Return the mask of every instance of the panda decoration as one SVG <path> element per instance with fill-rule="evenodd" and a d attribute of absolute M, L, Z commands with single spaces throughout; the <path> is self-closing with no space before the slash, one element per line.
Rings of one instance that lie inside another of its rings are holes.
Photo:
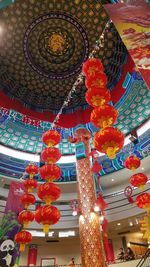
<path fill-rule="evenodd" d="M 6 240 L 0 240 L 0 267 L 10 267 L 14 265 L 14 260 L 13 255 L 15 252 L 15 246 L 14 242 L 10 239 Z"/>

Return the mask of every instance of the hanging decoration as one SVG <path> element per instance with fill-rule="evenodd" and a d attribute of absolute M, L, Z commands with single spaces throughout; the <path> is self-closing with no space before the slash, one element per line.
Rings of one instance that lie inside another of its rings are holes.
<path fill-rule="evenodd" d="M 132 197 L 133 190 L 131 186 L 127 186 L 124 191 L 124 194 L 127 198 L 129 203 L 132 204 L 134 203 L 134 201 Z"/>
<path fill-rule="evenodd" d="M 97 211 L 101 211 L 101 212 L 104 216 L 104 211 L 108 206 L 108 205 L 104 199 L 102 195 L 103 194 L 99 194 L 97 199 L 95 203 L 94 210 L 94 211 L 99 212 Z"/>
<path fill-rule="evenodd" d="M 29 174 L 29 178 L 32 179 L 33 179 L 34 175 L 37 174 L 38 174 L 38 167 L 37 166 L 33 164 L 29 164 L 25 169 L 25 171 Z"/>
<path fill-rule="evenodd" d="M 32 236 L 30 232 L 24 230 L 19 232 L 15 235 L 15 239 L 16 243 L 20 244 L 20 252 L 23 252 L 25 249 L 25 245 L 31 242 L 32 240 Z"/>
<path fill-rule="evenodd" d="M 34 220 L 34 216 L 33 212 L 25 210 L 23 210 L 23 211 L 19 213 L 18 219 L 21 224 L 23 224 L 23 227 L 26 228 L 28 227 L 29 223 L 30 223 Z"/>
<path fill-rule="evenodd" d="M 91 170 L 93 170 L 91 171 L 97 174 L 102 170 L 102 166 L 99 164 L 97 160 L 94 160 L 94 162 Z"/>
<path fill-rule="evenodd" d="M 59 149 L 55 147 L 48 147 L 46 148 L 42 151 L 41 156 L 42 161 L 46 162 L 48 164 L 53 164 L 57 162 L 61 157 L 61 153 Z"/>
<path fill-rule="evenodd" d="M 35 220 L 39 223 L 43 224 L 43 229 L 45 234 L 48 234 L 49 229 L 50 225 L 57 223 L 60 218 L 60 213 L 56 207 L 52 206 L 51 205 L 52 202 L 57 200 L 60 196 L 60 188 L 56 185 L 51 182 L 58 180 L 60 178 L 61 174 L 61 169 L 55 163 L 60 159 L 61 155 L 59 149 L 54 147 L 56 145 L 61 141 L 61 135 L 55 130 L 49 130 L 42 135 L 42 140 L 48 147 L 43 150 L 41 154 L 41 159 L 46 163 L 40 169 L 40 175 L 42 179 L 46 180 L 46 183 L 39 185 L 37 193 L 39 198 L 46 203 L 46 205 L 42 207 L 37 208 L 36 212 L 35 213 Z"/>
<path fill-rule="evenodd" d="M 129 157 L 125 159 L 124 164 L 125 168 L 129 169 L 130 170 L 134 170 L 138 168 L 138 166 L 139 168 L 141 163 L 140 160 L 137 156 L 129 156 Z"/>
<path fill-rule="evenodd" d="M 94 90 L 88 90 L 85 95 L 85 98 L 88 104 L 95 108 L 106 104 L 111 100 L 111 96 L 109 91 L 107 90 L 100 90 L 97 88 L 92 89 Z"/>
<path fill-rule="evenodd" d="M 45 234 L 48 234 L 50 226 L 55 224 L 59 221 L 60 217 L 60 213 L 58 209 L 56 207 L 49 205 L 45 205 L 45 206 L 37 208 L 36 212 L 35 213 L 35 218 L 36 222 L 43 225 L 43 230 Z"/>
<path fill-rule="evenodd" d="M 114 107 L 107 104 L 108 105 L 103 106 L 93 109 L 92 113 L 91 111 L 91 115 L 90 119 L 91 121 L 96 127 L 101 128 L 109 127 L 113 125 L 115 123 L 118 116 L 118 112 L 117 111 Z"/>
<path fill-rule="evenodd" d="M 115 128 L 111 127 L 106 127 L 108 128 L 104 128 L 95 134 L 93 142 L 94 142 L 94 146 L 99 152 L 104 153 L 111 159 L 113 159 L 116 157 L 116 153 L 123 147 L 124 141 L 124 136 L 121 131 Z"/>
<path fill-rule="evenodd" d="M 41 178 L 47 181 L 47 182 L 51 182 L 55 181 L 59 179 L 61 175 L 61 171 L 60 167 L 54 164 L 45 164 L 47 165 L 43 165 L 40 169 L 40 174 Z"/>
<path fill-rule="evenodd" d="M 23 196 L 21 198 L 21 202 L 25 209 L 27 209 L 29 206 L 34 204 L 36 200 L 34 195 L 27 193 L 23 194 Z"/>
<path fill-rule="evenodd" d="M 96 75 L 102 73 L 103 71 L 103 65 L 99 59 L 95 58 L 90 58 L 85 62 L 83 64 L 82 71 L 85 77 L 94 78 L 95 78 Z"/>
<path fill-rule="evenodd" d="M 61 137 L 59 133 L 55 130 L 49 130 L 45 132 L 42 136 L 42 142 L 49 147 L 52 147 L 60 143 L 61 139 Z"/>
<path fill-rule="evenodd" d="M 41 184 L 38 188 L 37 194 L 40 199 L 46 203 L 46 205 L 50 205 L 51 203 L 52 202 L 57 200 L 60 196 L 60 188 L 56 185 L 53 183 L 43 183 L 45 184 Z"/>
<path fill-rule="evenodd" d="M 148 179 L 148 178 L 145 174 L 141 173 L 136 173 L 138 174 L 134 174 L 132 177 L 131 175 L 130 182 L 132 186 L 140 188 L 142 190 L 144 189 L 144 185 L 147 183 Z"/>
<path fill-rule="evenodd" d="M 142 193 L 136 197 L 136 203 L 139 208 L 141 208 L 146 209 L 146 210 L 149 214 L 150 210 L 150 194 L 148 193 Z"/>
<path fill-rule="evenodd" d="M 110 159 L 114 159 L 116 157 L 116 153 L 123 147 L 124 141 L 124 136 L 121 131 L 115 128 L 111 127 L 116 122 L 118 115 L 117 110 L 112 106 L 107 103 L 112 99 L 110 93 L 107 88 L 107 77 L 103 70 L 102 63 L 97 59 L 89 59 L 83 63 L 82 71 L 86 78 L 85 80 L 85 84 L 88 89 L 85 95 L 85 98 L 89 105 L 90 105 L 94 108 L 91 114 L 90 118 L 92 123 L 97 127 L 102 129 L 94 135 L 94 148 L 100 152 L 106 154 Z"/>
<path fill-rule="evenodd" d="M 20 243 L 20 252 L 23 252 L 25 248 L 25 245 L 32 241 L 32 236 L 30 232 L 23 230 L 25 229 L 28 227 L 29 223 L 30 223 L 34 220 L 34 216 L 33 212 L 27 210 L 29 206 L 34 204 L 36 200 L 34 195 L 30 193 L 37 187 L 37 181 L 33 179 L 35 174 L 39 173 L 38 172 L 38 168 L 37 166 L 33 164 L 29 164 L 25 169 L 28 174 L 29 174 L 29 178 L 28 179 L 24 181 L 24 186 L 26 190 L 26 191 L 21 197 L 21 202 L 24 207 L 25 210 L 21 211 L 18 216 L 18 218 L 19 222 L 23 225 L 23 229 L 22 231 L 17 233 L 15 236 L 15 240 L 19 245 Z"/>

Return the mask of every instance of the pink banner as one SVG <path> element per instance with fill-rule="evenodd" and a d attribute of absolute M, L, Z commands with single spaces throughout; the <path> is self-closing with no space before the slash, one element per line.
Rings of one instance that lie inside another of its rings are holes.
<path fill-rule="evenodd" d="M 134 0 L 129 0 L 128 3 L 120 3 L 112 5 L 112 4 L 105 5 L 105 8 L 117 29 L 133 60 L 137 68 L 150 89 L 150 18 L 149 20 L 150 14 L 150 6 L 144 0 L 140 0 L 132 1 Z"/>
<path fill-rule="evenodd" d="M 13 211 L 17 213 L 21 211 L 23 209 L 20 199 L 23 194 L 24 194 L 25 190 L 23 183 L 12 181 L 10 185 L 10 187 L 7 201 L 5 209 L 5 213 L 9 211 Z"/>

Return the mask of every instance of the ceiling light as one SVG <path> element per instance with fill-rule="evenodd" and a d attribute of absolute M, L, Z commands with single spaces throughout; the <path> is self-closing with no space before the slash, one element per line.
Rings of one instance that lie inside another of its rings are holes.
<path fill-rule="evenodd" d="M 129 224 L 132 228 L 133 225 L 133 222 L 129 222 Z"/>
<path fill-rule="evenodd" d="M 114 180 L 112 177 L 111 181 L 113 182 Z"/>
<path fill-rule="evenodd" d="M 141 170 L 144 170 L 144 167 L 142 167 Z"/>
<path fill-rule="evenodd" d="M 127 247 L 130 247 L 131 245 L 129 241 L 127 244 Z"/>
<path fill-rule="evenodd" d="M 122 225 L 120 224 L 122 223 L 117 223 L 118 226 Z"/>
<path fill-rule="evenodd" d="M 135 224 L 139 224 L 139 222 L 137 218 L 136 218 L 135 222 L 137 223 Z"/>

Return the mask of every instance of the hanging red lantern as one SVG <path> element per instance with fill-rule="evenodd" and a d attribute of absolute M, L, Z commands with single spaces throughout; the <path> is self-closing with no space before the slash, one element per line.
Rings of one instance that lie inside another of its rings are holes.
<path fill-rule="evenodd" d="M 50 130 L 46 131 L 42 136 L 42 140 L 44 144 L 45 143 L 48 147 L 52 147 L 60 143 L 61 139 L 61 135 L 55 130 Z"/>
<path fill-rule="evenodd" d="M 60 196 L 60 188 L 56 185 L 52 183 L 43 183 L 45 184 L 41 184 L 38 188 L 37 194 L 39 198 L 43 201 L 48 205 L 52 204 L 50 203 L 57 200 Z"/>
<path fill-rule="evenodd" d="M 25 170 L 29 175 L 29 176 L 31 180 L 33 178 L 35 174 L 38 174 L 38 167 L 37 166 L 33 164 L 29 164 L 25 169 Z"/>
<path fill-rule="evenodd" d="M 27 228 L 29 223 L 31 223 L 34 219 L 34 215 L 31 211 L 23 210 L 23 211 L 19 213 L 18 219 L 20 223 L 22 223 L 24 228 Z"/>
<path fill-rule="evenodd" d="M 59 210 L 55 207 L 54 206 L 46 205 L 47 206 L 40 207 L 36 210 L 35 215 L 35 219 L 37 222 L 38 223 L 43 224 L 43 230 L 45 234 L 48 234 L 50 225 L 56 224 L 59 220 L 60 218 L 60 214 Z"/>
<path fill-rule="evenodd" d="M 116 153 L 123 147 L 124 141 L 124 136 L 121 131 L 115 128 L 111 127 L 106 127 L 108 128 L 105 128 L 96 133 L 94 137 L 94 145 L 95 149 L 102 153 L 105 153 L 110 159 L 114 159 L 116 157 Z"/>
<path fill-rule="evenodd" d="M 96 127 L 101 128 L 109 127 L 113 125 L 115 123 L 118 116 L 118 112 L 117 111 L 114 107 L 107 104 L 108 105 L 103 106 L 93 109 L 93 111 L 92 111 L 90 119 L 91 121 Z"/>
<path fill-rule="evenodd" d="M 46 164 L 48 165 L 43 165 L 40 169 L 40 175 L 42 178 L 43 179 L 47 181 L 47 182 L 51 182 L 55 180 L 58 180 L 60 178 L 61 174 L 61 170 L 57 165 L 51 164 Z"/>
<path fill-rule="evenodd" d="M 132 170 L 133 170 L 137 169 L 140 165 L 140 163 L 141 163 L 139 158 L 136 156 L 129 156 L 129 157 L 125 159 L 124 164 L 125 168 Z"/>
<path fill-rule="evenodd" d="M 99 89 L 105 89 L 106 91 L 107 77 L 105 73 L 98 73 L 100 74 L 96 74 L 95 77 L 87 77 L 85 81 L 85 85 L 88 89 L 92 90 L 97 89 L 101 90 Z"/>
<path fill-rule="evenodd" d="M 57 162 L 60 158 L 61 157 L 61 153 L 59 149 L 54 147 L 47 147 L 49 148 L 45 148 L 41 153 L 41 157 L 42 161 L 43 161 L 49 164 L 53 164 Z"/>
<path fill-rule="evenodd" d="M 102 90 L 95 88 L 91 90 L 88 90 L 85 95 L 85 100 L 86 98 L 87 103 L 93 107 L 99 107 L 105 105 L 111 100 L 111 96 L 109 91 L 107 90 Z"/>
<path fill-rule="evenodd" d="M 139 208 L 142 208 L 147 210 L 147 212 L 150 212 L 150 194 L 148 193 L 143 193 L 139 195 L 136 197 L 136 203 Z"/>
<path fill-rule="evenodd" d="M 19 245 L 20 243 L 20 252 L 23 252 L 25 249 L 25 245 L 31 242 L 32 240 L 32 236 L 30 232 L 26 231 L 22 230 L 24 231 L 18 232 L 15 236 L 15 240 Z"/>
<path fill-rule="evenodd" d="M 83 74 L 87 77 L 91 77 L 93 78 L 98 74 L 102 72 L 103 72 L 103 66 L 100 60 L 96 58 L 90 58 L 84 62 L 82 66 L 82 70 Z"/>
<path fill-rule="evenodd" d="M 31 193 L 33 190 L 33 189 L 37 188 L 38 183 L 37 182 L 35 179 L 28 179 L 24 181 L 24 185 L 27 191 L 27 192 Z"/>
<path fill-rule="evenodd" d="M 26 210 L 29 206 L 29 205 L 33 205 L 34 204 L 36 200 L 34 196 L 35 195 L 29 194 L 24 194 L 21 198 L 21 202 Z"/>
<path fill-rule="evenodd" d="M 130 182 L 133 186 L 138 187 L 143 190 L 144 189 L 144 185 L 147 183 L 148 179 L 148 178 L 145 174 L 141 173 L 138 173 L 136 174 L 132 176 L 131 175 Z"/>

